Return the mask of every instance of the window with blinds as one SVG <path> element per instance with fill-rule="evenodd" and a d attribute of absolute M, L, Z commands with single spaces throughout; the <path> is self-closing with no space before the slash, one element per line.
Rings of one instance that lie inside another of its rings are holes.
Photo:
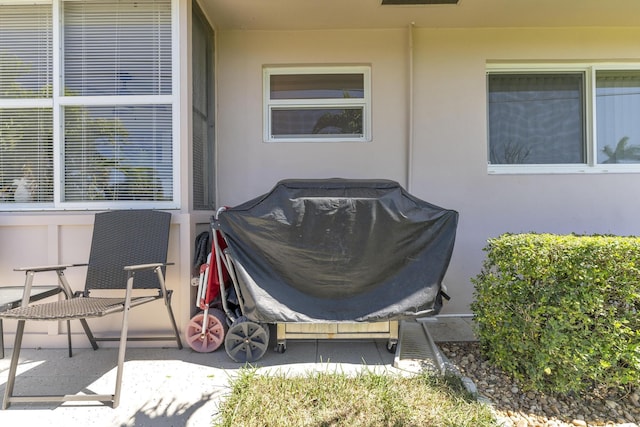
<path fill-rule="evenodd" d="M 173 119 L 177 99 L 173 91 L 173 27 L 172 0 L 52 0 L 48 2 L 5 4 L 0 0 L 0 209 L 85 208 L 89 206 L 125 206 L 136 203 L 159 208 L 176 206 L 175 185 L 176 168 Z M 53 20 L 53 9 L 60 11 L 60 19 Z"/>
<path fill-rule="evenodd" d="M 573 64 L 496 64 L 487 66 L 488 173 L 573 173 L 640 172 L 640 122 L 637 118 L 640 113 L 640 64 L 589 63 Z"/>
<path fill-rule="evenodd" d="M 0 5 L 0 205 L 4 204 L 17 205 L 39 203 L 49 203 L 53 201 L 53 146 L 52 135 L 53 127 L 51 101 L 52 71 L 52 13 L 50 5 Z"/>
<path fill-rule="evenodd" d="M 100 1 L 65 1 L 63 10 L 64 22 L 64 85 L 68 94 L 79 96 L 139 95 L 171 94 L 171 0 Z"/>
<path fill-rule="evenodd" d="M 192 33 L 192 144 L 193 162 L 192 167 L 193 193 L 193 205 L 194 209 L 210 210 L 215 209 L 215 104 L 214 77 L 215 70 L 214 53 L 214 32 L 196 2 L 193 6 Z"/>
<path fill-rule="evenodd" d="M 64 107 L 65 126 L 64 163 L 64 201 L 172 201 L 172 173 L 173 175 L 171 107 L 162 105 L 125 105 L 121 106 Z"/>
<path fill-rule="evenodd" d="M 49 203 L 53 201 L 53 154 L 52 131 L 52 108 L 0 108 L 0 186 L 0 203 Z"/>
<path fill-rule="evenodd" d="M 51 5 L 0 5 L 0 98 L 4 100 L 19 98 L 46 98 L 51 96 L 53 52 L 52 45 L 52 14 Z"/>

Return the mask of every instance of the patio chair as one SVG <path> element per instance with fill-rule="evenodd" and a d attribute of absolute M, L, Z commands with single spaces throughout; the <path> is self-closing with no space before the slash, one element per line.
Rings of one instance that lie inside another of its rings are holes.
<path fill-rule="evenodd" d="M 175 340 L 180 350 L 182 345 L 171 306 L 171 291 L 166 290 L 164 279 L 171 214 L 164 212 L 148 210 L 124 210 L 98 213 L 95 217 L 89 260 L 88 264 L 74 264 L 44 267 L 32 267 L 16 269 L 25 272 L 25 295 L 30 295 L 34 274 L 54 270 L 57 274 L 59 284 L 69 298 L 48 303 L 27 305 L 29 300 L 23 300 L 23 306 L 0 313 L 1 318 L 18 320 L 13 351 L 3 403 L 4 410 L 13 402 L 45 402 L 90 401 L 111 402 L 114 409 L 119 403 L 123 370 L 127 340 L 161 341 Z M 48 321 L 62 321 L 79 320 L 94 350 L 98 348 L 97 341 L 119 341 L 116 382 L 114 394 L 67 395 L 53 396 L 48 395 L 14 396 L 13 391 L 21 346 L 26 321 Z M 137 337 L 128 338 L 128 317 L 130 309 L 159 299 L 164 300 L 174 334 L 169 336 Z M 85 319 L 104 316 L 122 311 L 122 323 L 120 337 L 95 337 Z M 87 266 L 85 289 L 73 294 L 64 273 L 65 269 L 79 266 Z M 99 295 L 103 290 L 108 291 L 108 295 Z"/>

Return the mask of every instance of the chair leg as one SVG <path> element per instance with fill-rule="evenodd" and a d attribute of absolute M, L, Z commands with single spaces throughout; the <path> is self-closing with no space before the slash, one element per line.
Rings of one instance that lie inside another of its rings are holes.
<path fill-rule="evenodd" d="M 21 347 L 25 324 L 25 320 L 19 320 L 17 327 L 11 361 L 8 375 L 2 407 L 2 409 L 7 409 L 10 403 L 10 398 L 12 397 L 15 380 Z"/>
<path fill-rule="evenodd" d="M 98 349 L 98 345 L 96 340 L 90 329 L 88 324 L 85 318 L 80 318 L 82 319 L 79 319 L 87 337 L 89 340 L 93 349 L 96 350 Z"/>
<path fill-rule="evenodd" d="M 171 299 L 172 291 L 168 291 L 165 298 L 165 303 L 172 325 L 176 339 L 178 349 L 182 349 L 183 347 L 175 318 L 172 310 L 171 303 Z"/>
<path fill-rule="evenodd" d="M 0 359 L 4 358 L 5 356 L 5 351 L 3 333 L 3 322 L 1 318 L 0 320 Z"/>
<path fill-rule="evenodd" d="M 67 325 L 67 330 L 68 348 L 68 352 L 70 359 L 72 356 L 72 349 L 71 330 L 71 324 L 70 320 L 68 320 L 66 321 Z"/>
<path fill-rule="evenodd" d="M 128 327 L 128 314 L 131 308 L 125 307 L 123 312 L 123 316 L 120 340 L 119 348 L 115 391 L 113 400 L 112 407 L 115 408 L 119 405 L 123 373 L 123 368 L 125 357 L 127 343 Z"/>

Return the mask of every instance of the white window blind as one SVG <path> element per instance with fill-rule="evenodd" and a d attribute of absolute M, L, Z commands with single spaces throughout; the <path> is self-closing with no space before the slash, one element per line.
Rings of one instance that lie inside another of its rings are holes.
<path fill-rule="evenodd" d="M 64 6 L 64 75 L 65 89 L 69 95 L 88 96 L 113 95 L 158 95 L 171 93 L 171 0 L 153 0 L 119 1 L 65 1 Z"/>
<path fill-rule="evenodd" d="M 215 103 L 214 80 L 215 67 L 214 58 L 214 33 L 199 7 L 195 2 L 193 6 L 192 33 L 192 151 L 193 203 L 194 209 L 201 209 L 208 210 L 215 209 Z"/>
<path fill-rule="evenodd" d="M 52 16 L 51 5 L 0 5 L 0 203 L 15 204 L 49 203 L 53 201 L 53 148 L 52 133 L 53 127 L 51 101 L 52 67 Z"/>
<path fill-rule="evenodd" d="M 174 41 L 174 22 L 177 0 L 59 0 L 24 2 L 0 0 L 0 210 L 66 208 L 149 206 L 162 208 L 176 206 L 175 181 L 177 166 L 174 143 L 176 132 L 174 121 L 177 98 L 173 92 Z"/>
<path fill-rule="evenodd" d="M 74 104 L 64 106 L 63 185 L 62 202 L 121 201 L 173 201 L 172 107 L 163 96 L 172 93 L 171 0 L 118 0 L 104 1 L 64 1 L 64 66 L 63 70 L 66 100 Z"/>
<path fill-rule="evenodd" d="M 49 97 L 52 80 L 52 18 L 51 5 L 0 5 L 0 98 L 36 98 Z"/>
<path fill-rule="evenodd" d="M 65 107 L 64 186 L 64 200 L 68 202 L 81 201 L 170 201 L 173 197 L 172 174 L 173 176 L 171 107 L 166 105 L 128 105 L 120 106 Z"/>
<path fill-rule="evenodd" d="M 0 108 L 0 203 L 16 203 L 53 202 L 53 179 L 52 110 L 49 108 Z"/>

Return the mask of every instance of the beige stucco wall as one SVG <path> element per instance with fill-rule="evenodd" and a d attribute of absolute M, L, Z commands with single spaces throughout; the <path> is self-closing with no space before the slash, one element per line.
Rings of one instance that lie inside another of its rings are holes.
<path fill-rule="evenodd" d="M 282 178 L 384 178 L 397 180 L 420 198 L 461 212 L 454 255 L 445 280 L 451 299 L 442 314 L 468 313 L 474 290 L 469 279 L 478 273 L 484 256 L 482 249 L 487 239 L 505 232 L 535 231 L 591 233 L 639 234 L 636 218 L 640 210 L 640 202 L 634 195 L 640 180 L 636 174 L 512 175 L 488 175 L 486 161 L 486 110 L 485 65 L 487 61 L 640 60 L 640 28 L 634 29 L 413 29 L 414 125 L 409 131 L 409 28 L 390 30 L 276 32 L 217 31 L 217 83 L 218 205 L 234 205 L 265 192 Z M 366 143 L 287 143 L 269 144 L 262 142 L 262 68 L 264 64 L 370 64 L 372 68 L 373 141 Z M 23 275 L 12 270 L 16 266 L 86 262 L 92 221 L 92 212 L 35 212 L 26 214 L 5 212 L 0 215 L 0 286 L 23 283 Z M 194 312 L 193 289 L 189 284 L 194 236 L 208 225 L 209 212 L 190 213 L 189 129 L 190 109 L 187 30 L 189 10 L 181 10 L 180 146 L 181 160 L 180 183 L 182 209 L 174 211 L 169 257 L 176 264 L 168 269 L 167 285 L 175 291 L 173 305 L 181 330 Z M 29 324 L 26 346 L 65 346 L 64 324 Z M 132 312 L 131 331 L 166 329 L 167 325 L 161 301 Z M 119 331 L 119 316 L 93 321 L 96 330 Z M 82 288 L 85 271 L 81 268 L 68 270 L 67 276 L 76 290 Z M 14 323 L 5 321 L 5 337 L 10 348 Z M 76 324 L 74 346 L 88 346 Z M 48 283 L 54 277 L 40 276 L 37 283 Z M 408 160 L 410 134 L 413 138 L 412 157 Z"/>
<path fill-rule="evenodd" d="M 640 230 L 635 217 L 640 211 L 640 202 L 633 195 L 640 180 L 636 174 L 488 175 L 487 163 L 485 64 L 489 61 L 603 61 L 640 60 L 637 41 L 640 37 L 640 28 L 622 29 L 594 28 L 564 29 L 413 29 L 414 119 L 412 157 L 407 164 L 407 152 L 409 34 L 409 28 L 383 31 L 266 32 L 232 31 L 218 32 L 218 85 L 219 203 L 232 205 L 263 193 L 281 178 L 357 177 L 394 179 L 407 186 L 413 194 L 430 202 L 459 211 L 460 219 L 455 251 L 445 281 L 452 299 L 444 308 L 443 314 L 470 313 L 469 305 L 473 298 L 473 286 L 469 279 L 479 273 L 484 255 L 482 251 L 487 239 L 505 232 L 605 233 L 637 234 Z M 369 143 L 336 144 L 308 143 L 267 144 L 262 142 L 262 65 L 267 64 L 310 64 L 314 63 L 366 63 L 372 66 L 373 140 Z"/>
<path fill-rule="evenodd" d="M 488 175 L 486 164 L 487 149 L 485 67 L 486 61 L 603 61 L 640 60 L 640 53 L 635 42 L 640 35 L 640 29 L 599 29 L 418 30 L 414 37 L 416 49 L 416 98 L 415 115 L 421 119 L 416 121 L 415 134 L 419 135 L 413 157 L 414 167 L 414 194 L 460 211 L 460 219 L 456 248 L 446 280 L 453 299 L 445 311 L 466 313 L 474 290 L 468 279 L 479 272 L 483 256 L 482 249 L 487 238 L 506 232 L 526 232 L 639 234 L 640 228 L 637 219 L 640 203 L 633 195 L 640 180 L 637 174 Z"/>
<path fill-rule="evenodd" d="M 86 263 L 89 256 L 93 219 L 93 212 L 73 213 L 42 213 L 17 215 L 4 212 L 0 217 L 0 286 L 23 285 L 25 278 L 24 272 L 12 271 L 18 267 Z M 169 246 L 168 261 L 174 264 L 166 269 L 166 286 L 174 291 L 172 305 L 181 331 L 190 317 L 193 307 L 190 282 L 191 264 L 190 249 L 193 245 L 189 235 L 194 227 L 194 216 L 173 212 Z M 131 336 L 151 331 L 170 331 L 170 324 L 162 300 L 133 309 L 130 315 Z M 62 322 L 27 322 L 24 345 L 28 347 L 58 347 L 66 345 L 66 324 Z M 122 318 L 120 313 L 99 319 L 93 319 L 88 321 L 95 333 L 119 334 Z M 70 267 L 64 273 L 74 291 L 83 290 L 86 271 L 85 267 Z M 71 322 L 74 335 L 74 346 L 86 347 L 90 344 L 83 335 L 79 322 Z M 33 284 L 57 284 L 55 273 L 37 273 Z M 16 325 L 14 321 L 4 320 L 4 328 L 7 347 L 11 347 Z M 136 345 L 159 345 L 155 342 Z"/>
<path fill-rule="evenodd" d="M 381 31 L 363 31 L 253 32 L 235 31 L 218 33 L 218 164 L 219 203 L 223 205 L 233 205 L 268 191 L 278 180 L 286 178 L 328 178 L 333 177 L 356 178 L 386 178 L 405 181 L 407 130 L 406 126 L 407 108 L 407 33 L 401 30 Z M 372 66 L 372 142 L 366 143 L 264 143 L 262 128 L 262 65 L 277 65 L 281 64 L 297 65 L 308 64 L 364 64 Z"/>
<path fill-rule="evenodd" d="M 180 161 L 178 180 L 180 209 L 173 210 L 168 259 L 173 264 L 166 269 L 166 286 L 173 291 L 172 305 L 178 326 L 182 333 L 195 310 L 194 289 L 191 284 L 194 237 L 201 231 L 208 229 L 211 212 L 194 212 L 190 210 L 192 194 L 191 173 L 191 136 L 190 125 L 192 108 L 190 89 L 191 85 L 190 74 L 189 31 L 191 11 L 190 2 L 180 1 L 177 5 L 179 18 L 176 29 L 180 40 L 176 63 L 179 70 L 176 91 L 178 95 L 179 119 L 174 123 L 178 126 L 179 156 Z M 35 211 L 31 212 L 0 212 L 0 286 L 23 285 L 24 273 L 12 271 L 15 267 L 83 263 L 88 261 L 94 211 Z M 157 301 L 132 310 L 129 321 L 131 337 L 148 332 L 170 332 L 170 325 L 163 302 Z M 66 322 L 28 322 L 23 345 L 27 347 L 66 347 Z M 94 331 L 118 337 L 121 326 L 122 314 L 116 314 L 99 319 L 90 319 L 89 323 Z M 65 273 L 74 291 L 83 289 L 86 269 L 82 267 L 66 269 Z M 89 343 L 82 331 L 78 321 L 72 323 L 74 347 L 88 347 Z M 4 320 L 4 335 L 7 348 L 12 348 L 16 322 Z M 52 273 L 36 274 L 34 284 L 56 284 L 56 276 Z M 130 346 L 156 346 L 173 344 L 158 342 L 133 342 Z M 118 343 L 102 343 L 101 346 L 114 346 Z"/>

